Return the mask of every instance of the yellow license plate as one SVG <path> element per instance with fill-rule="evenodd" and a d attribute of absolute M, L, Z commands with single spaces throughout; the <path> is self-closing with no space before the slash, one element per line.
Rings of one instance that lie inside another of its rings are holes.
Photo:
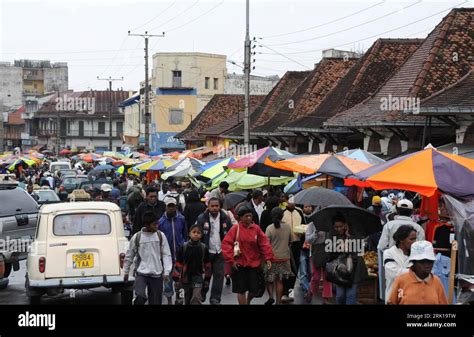
<path fill-rule="evenodd" d="M 73 261 L 73 269 L 93 268 L 94 266 L 94 261 L 93 254 L 91 253 L 85 253 L 81 254 L 74 254 L 72 255 Z"/>

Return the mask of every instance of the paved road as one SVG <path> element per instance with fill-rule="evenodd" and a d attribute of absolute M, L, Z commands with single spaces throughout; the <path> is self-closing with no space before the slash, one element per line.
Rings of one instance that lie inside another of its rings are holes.
<path fill-rule="evenodd" d="M 76 304 L 83 305 L 109 305 L 120 304 L 120 294 L 113 294 L 111 290 L 104 288 L 97 288 L 89 290 L 76 290 L 75 297 L 71 297 L 71 290 L 67 290 L 62 294 L 53 297 L 45 296 L 42 297 L 42 304 L 47 305 L 72 305 Z M 10 276 L 10 283 L 6 289 L 0 291 L 0 305 L 17 304 L 29 304 L 24 287 L 25 282 L 26 262 L 22 261 L 20 264 L 21 267 L 19 271 L 13 272 Z M 222 300 L 222 304 L 237 304 L 236 295 L 232 293 L 230 286 L 224 286 Z M 302 296 L 299 286 L 295 290 L 295 297 L 294 304 L 301 304 L 305 303 Z M 262 304 L 269 298 L 266 293 L 262 298 L 254 299 L 251 304 Z M 321 298 L 314 298 L 312 304 L 321 304 Z"/>

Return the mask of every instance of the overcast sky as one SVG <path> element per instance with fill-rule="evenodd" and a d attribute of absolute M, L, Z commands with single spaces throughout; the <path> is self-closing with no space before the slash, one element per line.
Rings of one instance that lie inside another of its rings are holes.
<path fill-rule="evenodd" d="M 231 60 L 239 63 L 243 62 L 243 45 L 245 34 L 245 0 L 225 0 L 145 0 L 141 1 L 123 0 L 102 1 L 98 0 L 71 1 L 67 0 L 36 1 L 0 0 L 0 61 L 11 61 L 18 59 L 40 59 L 69 62 L 69 87 L 74 90 L 103 89 L 108 85 L 103 81 L 97 81 L 95 77 L 124 77 L 124 81 L 113 85 L 133 90 L 138 88 L 139 81 L 144 79 L 143 38 L 126 36 L 129 29 L 136 33 L 147 31 L 156 34 L 166 33 L 164 38 L 154 38 L 150 40 L 150 55 L 157 52 L 189 51 L 225 54 Z M 474 0 L 407 0 L 402 1 L 386 0 L 310 0 L 306 1 L 260 0 L 250 0 L 250 37 L 263 37 L 257 42 L 254 75 L 283 75 L 286 70 L 310 70 L 321 57 L 321 50 L 331 48 L 364 51 L 379 37 L 392 38 L 425 37 L 448 12 L 453 7 L 474 7 Z M 228 63 L 228 72 L 242 73 L 241 68 Z"/>

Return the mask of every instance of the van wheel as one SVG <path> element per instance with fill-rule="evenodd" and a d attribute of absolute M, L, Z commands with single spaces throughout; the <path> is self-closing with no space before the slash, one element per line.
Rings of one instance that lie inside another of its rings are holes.
<path fill-rule="evenodd" d="M 4 276 L 6 278 L 8 278 L 12 270 L 12 264 L 10 263 L 5 263 L 5 267 Z"/>
<path fill-rule="evenodd" d="M 121 305 L 132 305 L 133 297 L 133 291 L 127 290 L 122 290 L 121 293 Z"/>
<path fill-rule="evenodd" d="M 9 280 L 6 276 L 5 278 L 1 278 L 0 281 L 0 290 L 6 289 L 9 283 Z"/>

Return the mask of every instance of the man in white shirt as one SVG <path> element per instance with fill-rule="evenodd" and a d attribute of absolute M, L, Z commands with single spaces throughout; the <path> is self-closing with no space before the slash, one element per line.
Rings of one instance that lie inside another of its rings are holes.
<path fill-rule="evenodd" d="M 221 203 L 222 201 L 216 198 L 211 198 L 208 202 L 208 209 L 197 218 L 196 223 L 198 225 L 203 229 L 203 242 L 209 247 L 209 256 L 211 261 L 212 273 L 212 286 L 210 300 L 210 304 L 220 304 L 224 278 L 224 259 L 222 253 L 222 241 L 232 225 L 231 220 L 224 211 L 221 210 Z M 208 287 L 203 287 L 203 300 L 204 302 Z"/>
<path fill-rule="evenodd" d="M 263 214 L 265 204 L 263 201 L 263 192 L 260 190 L 255 190 L 252 194 L 252 198 L 248 205 L 249 207 L 252 211 L 253 218 L 253 222 L 258 225 L 260 225 L 261 218 L 262 212 Z"/>
<path fill-rule="evenodd" d="M 400 226 L 405 225 L 410 225 L 416 230 L 417 234 L 417 241 L 424 240 L 425 234 L 423 228 L 412 220 L 411 216 L 413 212 L 413 203 L 407 199 L 403 199 L 397 202 L 397 215 L 394 220 L 388 222 L 384 225 L 381 236 L 377 248 L 380 250 L 384 250 L 389 248 L 396 244 L 393 238 L 394 233 L 397 231 Z"/>

